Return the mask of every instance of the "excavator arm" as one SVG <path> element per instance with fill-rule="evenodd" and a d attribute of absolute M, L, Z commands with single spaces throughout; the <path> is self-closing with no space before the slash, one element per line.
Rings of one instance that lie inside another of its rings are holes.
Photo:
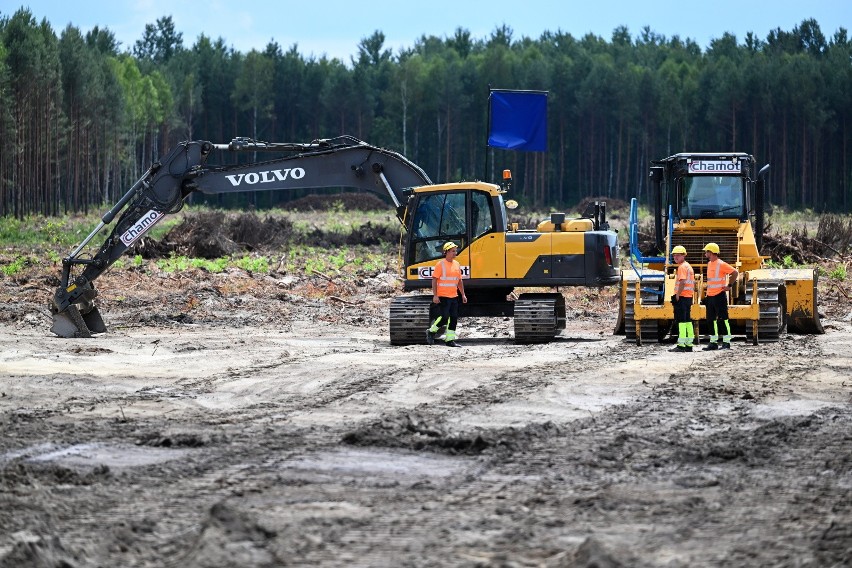
<path fill-rule="evenodd" d="M 333 187 L 350 187 L 389 195 L 395 206 L 398 218 L 403 221 L 408 201 L 406 189 L 432 183 L 424 171 L 401 154 L 371 145 L 348 136 L 302 144 L 262 142 L 244 138 L 233 139 L 229 144 L 216 144 L 206 141 L 181 142 L 164 158 L 153 165 L 103 217 L 98 225 L 70 255 L 64 259 L 60 281 L 50 306 L 53 319 L 52 332 L 61 337 L 87 337 L 107 330 L 94 301 L 97 293 L 93 283 L 104 272 L 135 242 L 167 215 L 179 211 L 187 197 L 194 192 L 213 194 L 241 191 L 260 191 Z M 215 166 L 206 164 L 213 151 L 223 151 L 228 157 L 244 152 L 280 154 L 277 158 L 240 165 Z M 118 221 L 95 255 L 83 257 L 84 248 L 118 215 Z"/>

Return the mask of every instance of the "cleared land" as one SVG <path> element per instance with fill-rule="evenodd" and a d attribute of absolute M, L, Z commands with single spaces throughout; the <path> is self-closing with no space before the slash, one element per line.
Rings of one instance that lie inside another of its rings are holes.
<path fill-rule="evenodd" d="M 638 347 L 611 333 L 616 317 L 615 290 L 568 289 L 569 328 L 551 345 L 515 345 L 509 320 L 461 321 L 461 349 L 423 346 L 393 347 L 387 342 L 387 306 L 399 288 L 392 271 L 361 271 L 352 276 L 190 271 L 168 273 L 129 267 L 109 272 L 98 281 L 101 308 L 111 332 L 85 341 L 52 337 L 47 306 L 57 274 L 26 273 L 3 278 L 0 305 L 0 566 L 842 566 L 852 564 L 852 310 L 845 287 L 822 283 L 825 336 L 785 336 L 778 342 L 753 346 L 738 340 L 730 352 L 671 353 L 669 344 Z"/>

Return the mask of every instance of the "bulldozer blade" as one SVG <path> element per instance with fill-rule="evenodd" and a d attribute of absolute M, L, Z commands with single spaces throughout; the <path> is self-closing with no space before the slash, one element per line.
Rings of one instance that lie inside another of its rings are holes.
<path fill-rule="evenodd" d="M 53 322 L 51 331 L 58 336 L 64 338 L 91 338 L 91 333 L 84 318 L 76 306 L 72 305 L 60 312 L 52 313 Z M 103 324 L 101 319 L 101 326 Z"/>
<path fill-rule="evenodd" d="M 805 334 L 821 334 L 825 333 L 818 310 L 818 271 L 811 268 L 803 268 L 783 269 L 773 268 L 753 270 L 749 272 L 750 277 L 760 280 L 777 280 L 783 283 L 783 305 L 785 309 L 786 327 L 789 332 Z"/>
<path fill-rule="evenodd" d="M 825 334 L 819 315 L 816 311 L 810 313 L 803 311 L 798 311 L 794 310 L 788 317 L 787 327 L 789 331 L 804 334 Z"/>
<path fill-rule="evenodd" d="M 796 275 L 795 281 L 791 277 L 786 284 L 787 323 L 788 331 L 805 334 L 821 334 L 825 333 L 821 322 L 817 304 L 818 293 L 817 292 L 818 274 L 817 270 L 807 270 L 803 276 L 789 269 L 787 273 Z"/>

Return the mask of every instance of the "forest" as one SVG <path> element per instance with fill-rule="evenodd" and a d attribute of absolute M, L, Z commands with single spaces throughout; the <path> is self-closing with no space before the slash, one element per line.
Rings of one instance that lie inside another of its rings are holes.
<path fill-rule="evenodd" d="M 460 26 L 451 37 L 420 36 L 398 54 L 387 48 L 380 29 L 361 40 L 351 60 L 301 55 L 297 45 L 283 46 L 271 40 L 262 51 L 239 52 L 227 46 L 227 38 L 200 36 L 189 46 L 169 15 L 145 26 L 143 37 L 124 49 L 107 27 L 81 30 L 71 24 L 59 32 L 24 7 L 9 15 L 0 14 L 0 217 L 54 216 L 99 210 L 116 202 L 153 163 L 179 141 L 201 139 L 223 144 L 238 136 L 273 142 L 304 142 L 346 134 L 401 153 L 422 167 L 435 182 L 498 179 L 502 168 L 513 170 L 513 196 L 533 206 L 568 207 L 591 195 L 624 200 L 647 197 L 649 162 L 679 152 L 741 151 L 771 165 L 768 201 L 778 207 L 819 211 L 850 211 L 852 119 L 852 41 L 843 27 L 826 36 L 814 19 L 805 19 L 791 30 L 774 29 L 764 38 L 722 34 L 703 51 L 693 40 L 661 36 L 646 26 L 635 35 L 625 26 L 614 29 L 609 40 L 591 34 L 578 38 L 560 31 L 545 31 L 539 38 L 515 37 L 510 26 L 496 27 L 488 38 L 477 38 Z M 487 147 L 489 89 L 546 90 L 548 144 L 545 152 L 515 152 Z M 295 191 L 287 195 L 254 193 L 191 199 L 217 207 L 277 207 L 304 194 Z"/>

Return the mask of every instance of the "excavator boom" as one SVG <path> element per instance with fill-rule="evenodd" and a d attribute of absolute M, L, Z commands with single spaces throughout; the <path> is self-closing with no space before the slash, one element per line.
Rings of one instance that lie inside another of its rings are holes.
<path fill-rule="evenodd" d="M 317 140 L 307 144 L 262 142 L 244 138 L 233 139 L 229 144 L 214 144 L 208 141 L 189 141 L 180 143 L 167 155 L 152 166 L 102 218 L 100 223 L 72 253 L 64 259 L 60 282 L 50 306 L 53 319 L 52 331 L 61 337 L 87 337 L 105 331 L 105 326 L 94 302 L 97 292 L 93 283 L 105 271 L 133 244 L 167 215 L 179 211 L 187 197 L 194 192 L 213 194 L 241 191 L 260 191 L 331 187 L 349 187 L 390 195 L 400 221 L 404 218 L 408 200 L 407 189 L 432 183 L 421 168 L 396 152 L 373 146 L 347 135 L 332 139 Z M 207 165 L 208 158 L 216 151 L 224 153 L 226 161 L 235 161 L 238 153 L 278 153 L 277 158 L 240 165 Z M 87 244 L 118 216 L 118 220 L 97 253 L 90 257 L 81 256 Z M 77 276 L 73 274 L 78 267 L 82 268 Z"/>

